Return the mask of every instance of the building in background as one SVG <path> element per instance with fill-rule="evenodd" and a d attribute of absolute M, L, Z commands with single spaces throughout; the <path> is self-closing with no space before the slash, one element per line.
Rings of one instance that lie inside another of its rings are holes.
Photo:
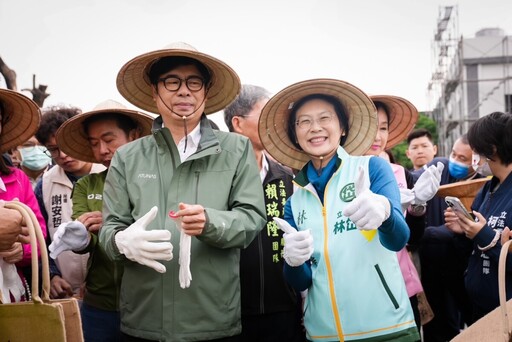
<path fill-rule="evenodd" d="M 459 35 L 458 26 L 458 10 L 457 6 L 440 7 L 437 25 L 432 46 L 433 74 L 428 86 L 429 103 L 431 111 L 431 116 L 438 124 L 439 137 L 438 148 L 438 155 L 448 155 L 455 140 L 467 131 L 472 122 L 481 117 L 495 111 L 501 111 L 512 112 L 512 36 L 508 36 L 501 28 L 484 28 L 475 33 L 475 37 L 467 38 Z"/>

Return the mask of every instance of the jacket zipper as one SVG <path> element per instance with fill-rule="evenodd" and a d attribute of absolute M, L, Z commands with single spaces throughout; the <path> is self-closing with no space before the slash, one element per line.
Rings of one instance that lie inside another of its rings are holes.
<path fill-rule="evenodd" d="M 333 175 L 326 184 L 324 191 L 324 202 L 321 201 L 317 193 L 307 189 L 306 190 L 311 192 L 317 199 L 320 203 L 322 210 L 322 217 L 324 228 L 324 254 L 327 272 L 328 282 L 328 286 L 330 293 L 331 300 L 336 328 L 340 341 L 344 341 L 344 335 L 343 328 L 341 324 L 341 320 L 339 315 L 339 311 L 337 306 L 336 293 L 333 282 L 332 270 L 330 262 L 330 258 L 328 250 L 328 237 L 327 214 L 327 209 L 325 205 L 329 186 L 332 181 L 334 174 Z"/>
<path fill-rule="evenodd" d="M 265 312 L 264 303 L 264 275 L 263 254 L 263 250 L 262 243 L 261 234 L 258 234 L 257 238 L 258 238 L 259 261 L 260 275 L 260 314 L 262 314 Z"/>
<path fill-rule="evenodd" d="M 199 171 L 195 171 L 196 182 L 195 187 L 195 196 L 194 201 L 196 205 L 198 203 L 199 183 L 200 173 Z"/>

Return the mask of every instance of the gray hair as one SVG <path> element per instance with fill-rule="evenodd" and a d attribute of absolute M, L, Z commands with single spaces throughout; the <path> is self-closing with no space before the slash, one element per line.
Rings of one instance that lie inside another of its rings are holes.
<path fill-rule="evenodd" d="M 246 85 L 242 85 L 241 92 L 233 102 L 228 106 L 224 110 L 224 121 L 230 132 L 233 132 L 234 130 L 232 123 L 232 117 L 238 116 L 245 117 L 253 108 L 255 104 L 259 101 L 263 99 L 269 99 L 271 94 L 269 91 L 262 87 L 257 86 L 253 85 Z"/>

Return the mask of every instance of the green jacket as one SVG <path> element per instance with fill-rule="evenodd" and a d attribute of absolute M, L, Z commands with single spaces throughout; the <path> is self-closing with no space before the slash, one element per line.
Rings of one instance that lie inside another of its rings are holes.
<path fill-rule="evenodd" d="M 86 285 L 86 289 L 83 300 L 87 304 L 99 309 L 110 311 L 119 311 L 119 293 L 121 280 L 123 272 L 123 266 L 110 260 L 103 249 L 98 242 L 98 234 L 91 234 L 91 240 L 86 249 L 80 251 L 80 254 L 86 253 L 90 253 L 87 266 Z M 76 183 L 72 193 L 73 205 L 73 210 L 72 219 L 76 219 L 83 214 L 89 212 L 102 210 L 103 201 L 102 196 L 107 170 L 96 174 L 90 174 L 82 178 Z"/>
<path fill-rule="evenodd" d="M 264 226 L 266 219 L 263 194 L 258 169 L 252 148 L 248 139 L 240 135 L 212 130 L 203 114 L 201 121 L 201 138 L 197 151 L 182 163 L 169 129 L 162 127 L 161 117 L 154 120 L 152 135 L 127 144 L 118 149 L 111 163 L 104 188 L 104 225 L 100 233 L 100 242 L 112 260 L 127 260 L 119 251 L 115 243 L 115 233 L 126 228 L 156 205 L 159 209 L 157 216 L 147 229 L 166 229 L 171 231 L 174 258 L 170 261 L 162 261 L 168 270 L 161 274 L 146 266 L 133 262 L 126 262 L 122 281 L 120 306 L 122 331 L 130 335 L 152 340 L 169 341 L 191 341 L 217 339 L 241 333 L 241 313 L 239 271 L 240 248 L 247 247 Z M 178 273 L 179 240 L 180 234 L 174 223 L 168 216 L 170 209 L 176 211 L 180 202 L 203 205 L 207 218 L 204 233 L 192 239 L 190 268 L 193 279 L 189 288 L 183 289 L 179 286 Z"/>

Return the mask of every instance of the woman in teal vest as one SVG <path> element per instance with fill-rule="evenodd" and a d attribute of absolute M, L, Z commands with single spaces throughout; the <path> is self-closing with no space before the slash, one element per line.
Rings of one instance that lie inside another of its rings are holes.
<path fill-rule="evenodd" d="M 285 232 L 284 239 L 285 279 L 299 291 L 304 291 L 304 323 L 309 341 L 416 341 L 419 337 L 396 253 L 404 247 L 409 237 L 409 230 L 401 212 L 400 195 L 391 167 L 384 159 L 372 156 L 360 156 L 368 150 L 374 140 L 377 130 L 377 115 L 373 102 L 364 92 L 347 82 L 330 79 L 314 79 L 293 84 L 272 97 L 262 111 L 259 126 L 260 137 L 267 151 L 278 161 L 298 171 L 294 181 L 296 190 L 285 204 L 285 221 L 275 220 Z"/>

